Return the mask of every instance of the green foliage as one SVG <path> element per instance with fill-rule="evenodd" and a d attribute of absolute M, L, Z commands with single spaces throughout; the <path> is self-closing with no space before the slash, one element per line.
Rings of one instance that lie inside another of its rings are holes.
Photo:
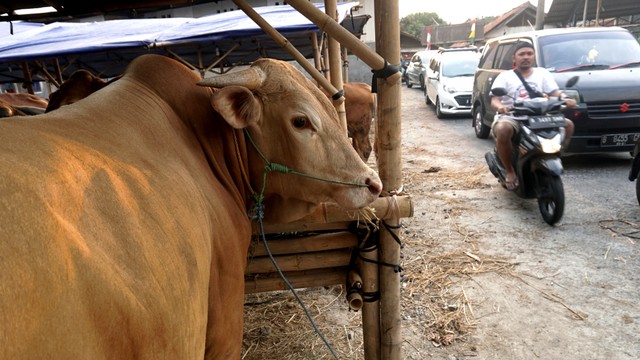
<path fill-rule="evenodd" d="M 419 38 L 424 28 L 429 25 L 442 25 L 446 22 L 435 13 L 430 12 L 426 13 L 422 13 L 417 13 L 411 14 L 405 17 L 400 20 L 400 30 L 415 36 Z"/>

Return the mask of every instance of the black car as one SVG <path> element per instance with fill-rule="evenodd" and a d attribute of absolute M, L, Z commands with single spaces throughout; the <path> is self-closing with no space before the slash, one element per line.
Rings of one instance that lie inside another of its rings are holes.
<path fill-rule="evenodd" d="M 574 109 L 565 109 L 564 114 L 576 124 L 574 134 L 566 153 L 608 152 L 631 152 L 640 136 L 640 44 L 627 30 L 617 27 L 601 27 L 597 28 L 573 28 L 551 29 L 508 35 L 493 39 L 486 43 L 474 79 L 472 102 L 473 125 L 477 138 L 488 138 L 495 113 L 491 108 L 489 94 L 493 81 L 499 73 L 512 68 L 513 45 L 518 41 L 530 41 L 534 46 L 538 65 L 549 70 L 564 93 L 578 101 L 578 107 Z M 578 84 L 570 89 L 564 89 L 565 82 L 573 76 L 579 76 Z"/>

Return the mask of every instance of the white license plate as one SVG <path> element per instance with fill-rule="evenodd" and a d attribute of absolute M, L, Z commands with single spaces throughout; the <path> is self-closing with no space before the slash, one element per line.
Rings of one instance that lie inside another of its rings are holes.
<path fill-rule="evenodd" d="M 640 138 L 640 133 L 633 133 L 629 134 L 609 134 L 601 136 L 601 146 L 606 147 L 616 147 L 630 145 L 634 145 Z"/>

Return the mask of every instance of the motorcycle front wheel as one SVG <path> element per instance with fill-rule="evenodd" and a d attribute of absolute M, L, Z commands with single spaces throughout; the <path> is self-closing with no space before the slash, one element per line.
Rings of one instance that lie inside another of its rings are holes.
<path fill-rule="evenodd" d="M 562 218 L 564 209 L 565 202 L 563 185 L 560 177 L 552 176 L 545 176 L 539 184 L 541 189 L 538 200 L 539 209 L 544 220 L 544 221 L 550 225 L 554 225 L 556 223 Z"/>

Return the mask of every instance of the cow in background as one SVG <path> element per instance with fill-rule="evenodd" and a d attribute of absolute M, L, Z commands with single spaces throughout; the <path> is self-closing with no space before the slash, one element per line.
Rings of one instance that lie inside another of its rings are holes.
<path fill-rule="evenodd" d="M 179 62 L 157 55 L 144 55 L 132 61 L 122 78 L 74 105 L 21 121 L 20 116 L 4 119 L 0 133 L 0 335 L 0 359 L 237 359 L 241 358 L 244 272 L 253 229 L 248 214 L 257 199 L 263 199 L 265 221 L 294 221 L 313 211 L 320 202 L 335 202 L 346 208 L 364 207 L 379 196 L 382 186 L 378 175 L 362 161 L 344 136 L 335 108 L 317 86 L 287 62 L 259 59 L 249 69 L 206 80 L 196 87 L 199 77 Z M 278 163 L 328 181 L 282 173 L 264 173 L 266 162 Z"/>
<path fill-rule="evenodd" d="M 357 82 L 349 82 L 343 84 L 345 100 L 345 108 L 348 134 L 352 139 L 353 146 L 356 151 L 364 162 L 367 162 L 372 150 L 372 147 L 369 135 L 371 128 L 372 120 L 375 116 L 376 102 L 376 96 L 371 91 L 371 86 L 365 83 Z"/>
<path fill-rule="evenodd" d="M 68 79 L 61 84 L 59 89 L 50 94 L 48 106 L 46 108 L 46 112 L 49 112 L 59 108 L 62 106 L 72 104 L 80 100 L 105 87 L 108 83 L 102 79 L 85 70 L 81 69 L 75 71 Z"/>
<path fill-rule="evenodd" d="M 20 116 L 41 114 L 44 113 L 48 104 L 47 100 L 33 94 L 17 93 L 0 93 L 0 117 Z"/>

